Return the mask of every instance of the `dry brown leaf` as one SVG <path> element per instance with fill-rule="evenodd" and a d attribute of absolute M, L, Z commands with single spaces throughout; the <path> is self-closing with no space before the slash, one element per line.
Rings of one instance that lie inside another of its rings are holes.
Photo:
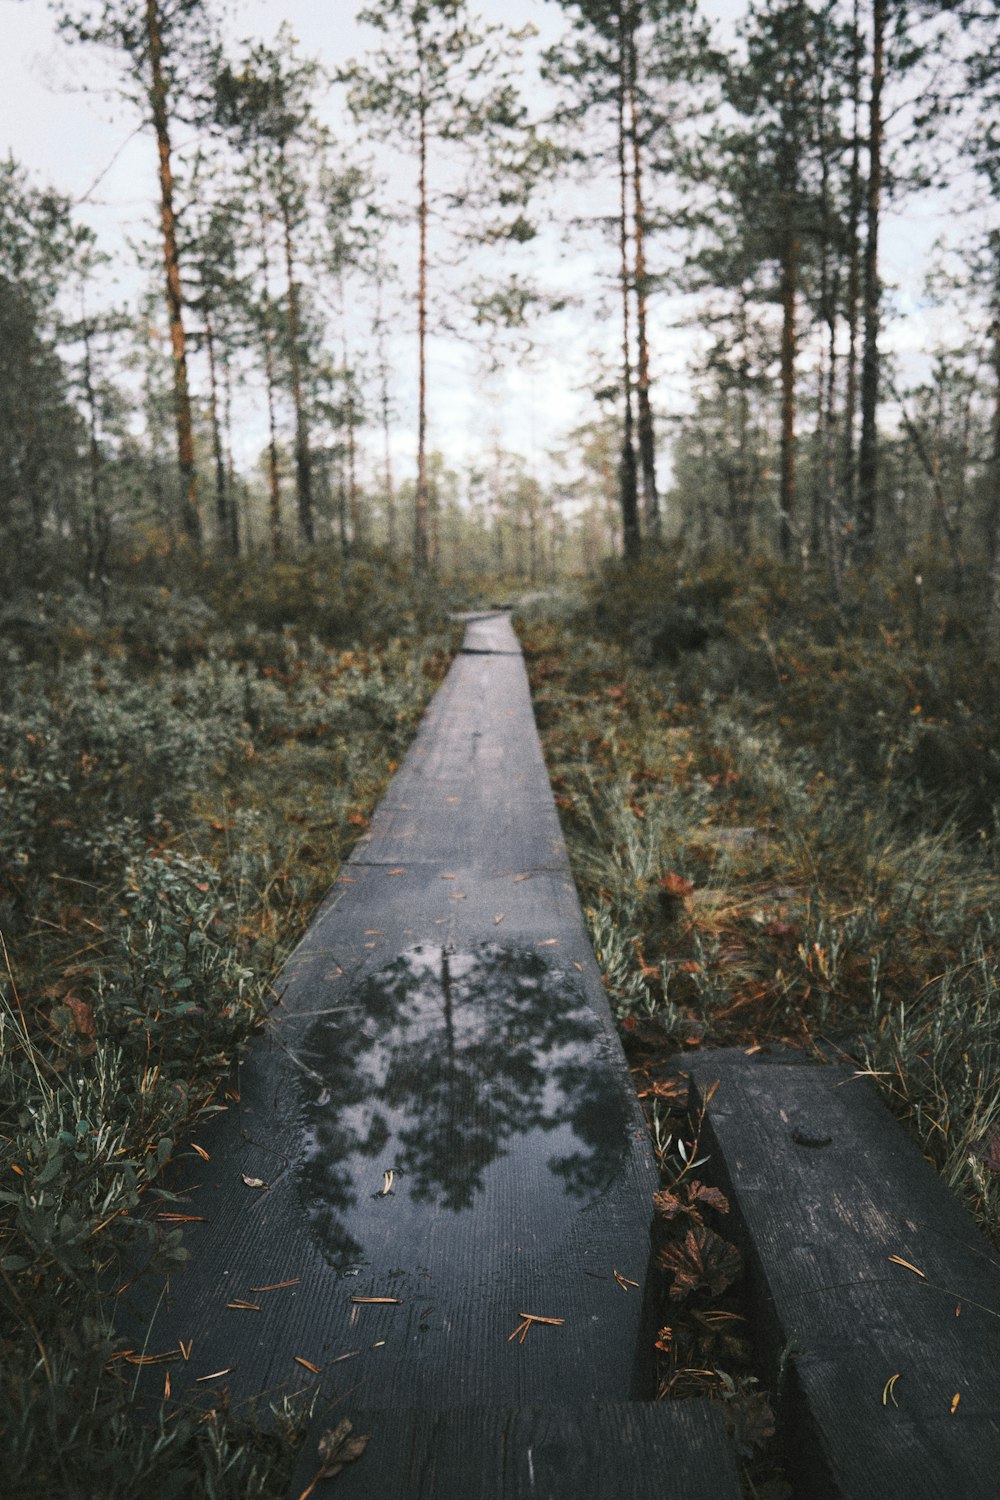
<path fill-rule="evenodd" d="M 244 1184 L 249 1188 L 257 1190 L 262 1190 L 267 1188 L 266 1182 L 259 1178 L 241 1174 L 241 1178 Z"/>
<path fill-rule="evenodd" d="M 335 1428 L 324 1433 L 319 1442 L 319 1454 L 321 1465 L 317 1478 L 326 1479 L 334 1477 L 347 1463 L 355 1461 L 362 1456 L 370 1439 L 370 1435 L 352 1436 L 353 1424 L 346 1416 Z"/>
<path fill-rule="evenodd" d="M 705 1225 L 699 1223 L 690 1226 L 682 1240 L 664 1247 L 658 1257 L 660 1265 L 673 1276 L 669 1294 L 671 1300 L 678 1301 L 695 1292 L 704 1289 L 718 1296 L 741 1274 L 742 1262 L 739 1250 Z"/>
<path fill-rule="evenodd" d="M 686 1186 L 687 1197 L 692 1206 L 706 1206 L 724 1214 L 729 1212 L 729 1202 L 726 1196 L 720 1190 L 704 1184 L 693 1178 Z"/>
<path fill-rule="evenodd" d="M 653 1195 L 654 1209 L 659 1216 L 669 1221 L 689 1212 L 689 1207 L 678 1194 L 668 1190 L 663 1190 Z"/>

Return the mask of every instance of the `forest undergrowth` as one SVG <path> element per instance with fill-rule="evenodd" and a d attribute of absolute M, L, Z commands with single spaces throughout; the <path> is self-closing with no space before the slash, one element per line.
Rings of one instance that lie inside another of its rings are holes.
<path fill-rule="evenodd" d="M 321 559 L 233 571 L 200 567 L 195 576 L 149 559 L 99 605 L 77 593 L 18 603 L 0 636 L 4 690 L 0 728 L 0 1398 L 5 1494 L 92 1497 L 260 1497 L 282 1495 L 307 1405 L 290 1397 L 271 1413 L 217 1408 L 196 1412 L 165 1401 L 157 1421 L 135 1407 L 139 1355 L 118 1348 L 112 1326 L 116 1269 L 137 1245 L 160 1266 L 184 1259 L 182 1231 L 157 1216 L 172 1206 L 159 1178 L 178 1140 L 262 1022 L 271 1001 L 271 980 L 366 823 L 448 662 L 456 638 L 437 598 L 385 570 Z"/>
<path fill-rule="evenodd" d="M 906 596 L 886 584 L 838 612 L 788 570 L 720 561 L 687 571 L 660 561 L 629 576 L 613 565 L 584 601 L 527 611 L 520 620 L 544 748 L 585 913 L 665 1173 L 659 1213 L 666 1290 L 660 1348 L 661 1395 L 711 1394 L 725 1402 L 745 1461 L 748 1495 L 787 1495 L 765 1441 L 773 1429 L 765 1397 L 754 1389 L 747 1332 L 733 1291 L 740 1269 L 724 1241 L 726 1201 L 699 1182 L 691 1122 L 684 1118 L 683 1053 L 688 1048 L 785 1046 L 850 1063 L 873 1078 L 893 1110 L 993 1241 L 1000 1246 L 1000 661 L 955 618 L 915 619 Z M 676 1228 L 694 1229 L 703 1258 L 698 1276 L 677 1248 Z"/>

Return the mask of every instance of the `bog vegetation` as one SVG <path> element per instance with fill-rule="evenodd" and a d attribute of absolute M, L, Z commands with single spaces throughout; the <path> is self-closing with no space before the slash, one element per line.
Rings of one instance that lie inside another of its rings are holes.
<path fill-rule="evenodd" d="M 656 1061 L 690 1045 L 792 1045 L 866 1070 L 990 1234 L 1000 1206 L 1000 917 L 1000 289 L 997 16 L 975 0 L 750 0 L 731 38 L 712 30 L 694 0 L 549 0 L 546 46 L 527 27 L 487 25 L 461 0 L 375 0 L 357 14 L 372 45 L 357 60 L 309 58 L 288 30 L 238 43 L 213 0 L 52 0 L 62 44 L 100 62 L 149 145 L 151 214 L 135 248 L 137 294 L 116 305 L 107 250 L 77 203 L 10 157 L 0 167 L 0 1401 L 7 1494 L 279 1496 L 303 1410 L 136 1413 L 137 1352 L 115 1341 L 112 1294 L 139 1250 L 164 1265 L 185 1255 L 159 1176 L 177 1141 L 266 1016 L 272 977 L 377 801 L 455 644 L 448 606 L 518 598 L 547 754 L 595 944 L 669 1167 L 668 1091 Z M 486 383 L 525 358 L 562 383 L 580 325 L 593 330 L 578 424 L 544 460 L 504 445 L 491 411 L 472 460 L 450 452 L 443 366 L 462 342 Z M 685 1395 L 699 1366 L 752 1450 L 768 1427 L 730 1317 L 694 1314 L 662 1347 L 664 1392 Z M 892 215 L 947 200 L 954 229 L 904 289 L 890 285 L 883 247 Z M 684 400 L 660 378 L 678 322 L 692 330 Z M 573 247 L 574 286 L 558 268 L 557 238 Z M 906 309 L 922 345 L 907 356 Z"/>

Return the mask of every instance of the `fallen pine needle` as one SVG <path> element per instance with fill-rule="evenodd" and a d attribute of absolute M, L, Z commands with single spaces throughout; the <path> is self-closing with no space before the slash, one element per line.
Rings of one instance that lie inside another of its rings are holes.
<path fill-rule="evenodd" d="M 902 1267 L 910 1271 L 922 1279 L 927 1279 L 925 1273 L 911 1263 L 899 1256 L 893 1254 L 888 1256 L 889 1261 Z"/>
<path fill-rule="evenodd" d="M 231 1309 L 261 1311 L 261 1305 L 238 1299 L 226 1303 L 226 1307 Z"/>
<path fill-rule="evenodd" d="M 507 1339 L 507 1343 L 518 1337 L 519 1344 L 523 1344 L 528 1332 L 533 1324 L 540 1324 L 554 1326 L 560 1326 L 564 1324 L 564 1319 L 519 1313 L 518 1317 L 522 1320 Z"/>
<path fill-rule="evenodd" d="M 210 1155 L 203 1147 L 193 1142 L 191 1142 L 192 1149 L 204 1160 L 206 1161 L 210 1160 Z"/>
<path fill-rule="evenodd" d="M 231 1367 L 197 1378 L 196 1383 L 200 1383 L 210 1381 L 233 1372 L 236 1367 Z"/>
<path fill-rule="evenodd" d="M 282 1282 L 263 1286 L 254 1286 L 249 1289 L 253 1293 L 265 1292 L 287 1288 L 299 1284 L 302 1278 L 296 1277 Z"/>
<path fill-rule="evenodd" d="M 894 1391 L 895 1384 L 901 1376 L 897 1373 L 891 1376 L 884 1387 L 882 1395 L 882 1403 L 884 1407 L 888 1405 L 888 1400 L 891 1399 L 894 1406 L 898 1407 Z"/>
<path fill-rule="evenodd" d="M 352 1295 L 351 1302 L 358 1304 L 373 1304 L 396 1305 L 400 1304 L 401 1299 L 393 1297 L 362 1296 L 356 1295 Z"/>
<path fill-rule="evenodd" d="M 156 1215 L 158 1220 L 163 1222 L 182 1223 L 204 1222 L 208 1221 L 202 1216 L 189 1215 L 171 1212 L 161 1212 Z"/>
<path fill-rule="evenodd" d="M 624 1277 L 618 1270 L 613 1268 L 613 1275 L 616 1282 L 621 1289 L 627 1291 L 629 1287 L 638 1289 L 638 1282 L 629 1278 Z"/>
<path fill-rule="evenodd" d="M 345 1361 L 357 1356 L 361 1351 L 351 1351 L 335 1358 L 328 1363 L 333 1364 Z"/>
<path fill-rule="evenodd" d="M 188 1341 L 186 1348 L 183 1340 L 179 1341 L 179 1346 L 181 1354 L 185 1362 L 189 1360 L 193 1344 L 193 1338 Z"/>
<path fill-rule="evenodd" d="M 386 1196 L 392 1191 L 394 1179 L 394 1171 L 390 1169 L 384 1170 L 384 1181 L 383 1186 L 378 1195 L 379 1196 Z"/>
<path fill-rule="evenodd" d="M 298 1356 L 294 1356 L 294 1361 L 298 1363 L 311 1372 L 317 1374 L 321 1373 L 320 1367 L 305 1358 Z"/>

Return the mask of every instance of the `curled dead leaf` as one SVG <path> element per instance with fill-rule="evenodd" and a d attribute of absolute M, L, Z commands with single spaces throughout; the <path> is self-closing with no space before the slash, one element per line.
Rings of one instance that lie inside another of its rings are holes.
<path fill-rule="evenodd" d="M 659 1253 L 659 1265 L 673 1276 L 669 1296 L 672 1301 L 678 1301 L 699 1290 L 707 1290 L 713 1295 L 720 1295 L 741 1274 L 742 1260 L 739 1250 L 705 1225 L 697 1222 L 688 1229 L 682 1240 L 666 1245 Z"/>
<path fill-rule="evenodd" d="M 245 1174 L 241 1174 L 241 1179 L 246 1186 L 253 1189 L 260 1190 L 266 1189 L 267 1185 L 265 1181 L 259 1178 L 249 1176 Z"/>
<path fill-rule="evenodd" d="M 324 1433 L 319 1442 L 319 1454 L 321 1466 L 316 1479 L 326 1479 L 334 1477 L 347 1463 L 355 1461 L 362 1456 L 370 1439 L 370 1435 L 352 1436 L 353 1425 L 349 1419 L 344 1417 L 335 1428 Z"/>

